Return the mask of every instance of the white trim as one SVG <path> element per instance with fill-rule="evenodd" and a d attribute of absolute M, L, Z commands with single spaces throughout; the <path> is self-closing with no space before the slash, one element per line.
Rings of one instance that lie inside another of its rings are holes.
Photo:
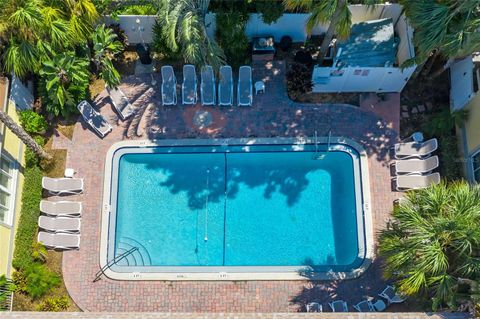
<path fill-rule="evenodd" d="M 146 140 L 124 141 L 113 144 L 107 152 L 105 164 L 105 173 L 103 189 L 100 252 L 100 267 L 106 267 L 108 260 L 108 253 L 111 207 L 110 202 L 113 160 L 116 152 L 125 147 L 134 148 L 140 148 L 164 146 L 187 146 L 192 145 L 215 146 L 270 144 L 281 144 L 302 145 L 318 143 L 327 144 L 328 140 L 325 136 L 316 140 L 311 138 L 272 138 L 242 139 L 208 139 L 172 140 Z M 332 148 L 347 146 L 355 150 L 359 155 L 349 152 L 354 157 L 358 157 L 358 161 L 353 161 L 360 167 L 354 172 L 355 179 L 359 181 L 361 192 L 356 191 L 357 202 L 357 226 L 363 230 L 358 232 L 358 241 L 363 240 L 363 247 L 358 246 L 364 255 L 362 264 L 357 268 L 348 272 L 309 272 L 308 280 L 331 280 L 356 278 L 363 274 L 370 265 L 374 256 L 373 232 L 371 211 L 370 188 L 367 153 L 361 145 L 349 139 L 341 137 L 331 137 Z M 191 272 L 183 270 L 179 267 L 179 272 L 116 272 L 109 268 L 103 272 L 108 278 L 119 280 L 216 280 L 303 280 L 307 278 L 300 273 L 301 269 L 286 272 L 272 271 L 259 272 L 257 268 L 247 272 L 231 269 L 226 272 Z M 363 220 L 360 226 L 358 220 Z"/>

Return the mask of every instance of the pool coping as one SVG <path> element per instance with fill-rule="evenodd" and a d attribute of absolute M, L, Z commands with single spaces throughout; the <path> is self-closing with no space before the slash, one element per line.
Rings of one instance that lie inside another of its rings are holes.
<path fill-rule="evenodd" d="M 331 136 L 330 139 L 326 137 L 310 138 L 305 137 L 289 138 L 234 138 L 212 139 L 176 139 L 154 140 L 134 140 L 117 142 L 111 146 L 107 152 L 105 160 L 105 172 L 102 199 L 100 254 L 100 266 L 106 276 L 115 280 L 155 280 L 178 281 L 236 281 L 259 280 L 324 280 L 353 279 L 362 275 L 368 268 L 372 262 L 374 255 L 372 220 L 371 208 L 370 185 L 367 154 L 364 148 L 358 143 L 348 138 Z M 360 180 L 363 217 L 363 231 L 365 250 L 362 264 L 351 272 L 308 272 L 303 275 L 299 272 L 182 272 L 180 268 L 178 272 L 115 272 L 107 266 L 110 211 L 110 191 L 112 179 L 112 168 L 113 158 L 117 150 L 127 147 L 158 147 L 193 146 L 199 145 L 209 146 L 284 144 L 298 145 L 311 144 L 326 144 L 329 143 L 349 146 L 358 153 L 360 169 Z"/>

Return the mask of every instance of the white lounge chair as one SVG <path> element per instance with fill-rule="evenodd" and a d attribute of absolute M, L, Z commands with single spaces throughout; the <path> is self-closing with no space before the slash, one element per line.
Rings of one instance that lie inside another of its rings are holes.
<path fill-rule="evenodd" d="M 42 187 L 47 190 L 53 195 L 68 194 L 78 194 L 83 192 L 84 182 L 83 184 L 83 179 L 79 178 L 56 178 L 42 177 Z"/>
<path fill-rule="evenodd" d="M 399 175 L 394 178 L 396 182 L 396 188 L 398 191 L 402 191 L 414 189 L 426 188 L 432 185 L 439 184 L 441 179 L 440 174 L 438 173 L 432 173 L 434 174 L 422 175 Z"/>
<path fill-rule="evenodd" d="M 81 224 L 81 218 L 63 217 L 54 217 L 56 218 L 45 216 L 39 216 L 38 223 L 39 227 L 50 232 L 59 233 L 64 233 L 79 232 Z"/>
<path fill-rule="evenodd" d="M 389 304 L 394 303 L 400 303 L 404 302 L 406 298 L 404 298 L 400 295 L 396 293 L 394 288 L 391 286 L 387 286 L 380 294 L 379 292 L 379 296 L 386 299 L 387 300 Z"/>
<path fill-rule="evenodd" d="M 338 300 L 331 303 L 329 303 L 329 305 L 331 308 L 333 312 L 348 312 L 348 306 L 346 302 L 342 300 Z"/>
<path fill-rule="evenodd" d="M 216 99 L 215 78 L 212 66 L 206 66 L 201 69 L 201 101 L 202 105 L 215 105 Z"/>
<path fill-rule="evenodd" d="M 80 234 L 56 233 L 49 233 L 40 231 L 37 238 L 38 242 L 40 242 L 46 247 L 52 249 L 60 249 L 64 250 L 73 249 L 78 249 L 80 245 Z"/>
<path fill-rule="evenodd" d="M 316 302 L 311 302 L 307 304 L 306 307 L 307 312 L 323 312 L 323 308 L 322 305 Z"/>
<path fill-rule="evenodd" d="M 187 105 L 197 104 L 197 79 L 195 67 L 192 65 L 183 65 L 183 72 L 182 95 L 182 104 Z"/>
<path fill-rule="evenodd" d="M 112 131 L 112 127 L 103 116 L 92 107 L 91 104 L 84 100 L 77 105 L 77 108 L 86 122 L 98 134 L 103 138 L 110 132 Z"/>
<path fill-rule="evenodd" d="M 400 159 L 412 158 L 413 157 L 422 158 L 430 156 L 438 147 L 438 143 L 437 139 L 433 138 L 424 142 L 416 142 L 398 143 L 394 145 L 395 158 Z"/>
<path fill-rule="evenodd" d="M 355 310 L 356 310 L 359 312 L 374 312 L 375 310 L 370 300 L 365 300 L 363 301 L 362 301 L 353 306 Z"/>
<path fill-rule="evenodd" d="M 107 91 L 110 97 L 113 106 L 117 112 L 121 120 L 125 120 L 134 114 L 135 110 L 123 92 L 118 88 L 109 88 L 107 85 Z"/>
<path fill-rule="evenodd" d="M 432 156 L 425 159 L 415 159 L 395 160 L 394 165 L 396 174 L 410 174 L 414 173 L 419 174 L 429 173 L 435 169 L 439 166 L 439 160 L 438 156 Z"/>
<path fill-rule="evenodd" d="M 218 96 L 218 104 L 221 106 L 233 106 L 233 85 L 232 68 L 229 66 L 221 66 L 219 71 Z"/>
<path fill-rule="evenodd" d="M 176 83 L 176 79 L 174 71 L 172 66 L 162 66 L 161 70 L 162 80 L 161 88 L 162 100 L 162 105 L 176 105 L 177 103 Z"/>
<path fill-rule="evenodd" d="M 252 80 L 252 70 L 250 66 L 241 66 L 239 69 L 239 73 L 237 91 L 238 106 L 251 106 L 253 97 Z"/>
<path fill-rule="evenodd" d="M 47 215 L 58 217 L 68 217 L 81 216 L 82 210 L 82 206 L 81 202 L 67 201 L 62 201 L 52 202 L 54 201 L 41 200 L 40 205 L 40 211 Z"/>

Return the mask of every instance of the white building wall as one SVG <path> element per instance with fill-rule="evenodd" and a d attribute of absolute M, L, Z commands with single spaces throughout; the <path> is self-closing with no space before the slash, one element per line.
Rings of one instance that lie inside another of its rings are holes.
<path fill-rule="evenodd" d="M 12 75 L 12 80 L 10 92 L 10 98 L 15 104 L 17 109 L 22 110 L 31 109 L 34 103 L 34 99 L 33 94 L 30 89 L 26 86 L 14 75 Z"/>
<path fill-rule="evenodd" d="M 308 35 L 306 31 L 305 24 L 310 14 L 285 14 L 274 23 L 270 25 L 263 23 L 260 14 L 251 14 L 246 27 L 246 33 L 249 38 L 259 35 L 272 35 L 278 42 L 282 36 L 287 35 L 291 36 L 294 42 L 302 42 L 306 40 Z M 121 28 L 124 29 L 127 36 L 131 44 L 142 43 L 142 37 L 146 44 L 152 42 L 153 37 L 152 30 L 155 20 L 155 16 L 119 15 L 117 20 L 106 18 L 108 23 L 119 23 Z M 352 5 L 348 7 L 352 13 L 352 22 L 356 23 L 364 21 L 390 17 L 393 18 L 394 22 L 398 19 L 401 13 L 401 6 L 397 4 L 382 4 L 372 8 L 362 5 Z M 215 14 L 209 13 L 206 17 L 207 32 L 209 36 L 213 37 L 216 29 Z M 312 35 L 319 35 L 325 33 L 328 25 L 319 25 L 312 31 Z M 140 28 L 136 22 L 136 18 L 140 19 Z"/>
<path fill-rule="evenodd" d="M 473 72 L 474 66 L 472 56 L 469 56 L 465 58 L 454 63 L 450 68 L 450 79 L 451 83 L 450 96 L 450 103 L 452 111 L 463 109 L 468 103 L 475 95 L 473 84 Z"/>

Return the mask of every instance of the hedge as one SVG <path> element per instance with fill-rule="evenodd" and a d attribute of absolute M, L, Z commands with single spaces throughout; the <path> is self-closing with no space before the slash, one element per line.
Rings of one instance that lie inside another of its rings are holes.
<path fill-rule="evenodd" d="M 43 174 L 41 169 L 35 161 L 27 160 L 24 171 L 24 177 L 25 175 L 22 197 L 22 204 L 19 222 L 15 240 L 15 246 L 14 257 L 12 263 L 16 270 L 26 270 L 34 261 L 32 257 L 32 245 L 34 241 L 38 227 L 38 220 L 40 213 L 39 208 L 39 204 L 42 198 L 42 187 L 41 182 Z M 31 150 L 27 149 L 26 152 L 26 158 L 32 158 Z"/>

